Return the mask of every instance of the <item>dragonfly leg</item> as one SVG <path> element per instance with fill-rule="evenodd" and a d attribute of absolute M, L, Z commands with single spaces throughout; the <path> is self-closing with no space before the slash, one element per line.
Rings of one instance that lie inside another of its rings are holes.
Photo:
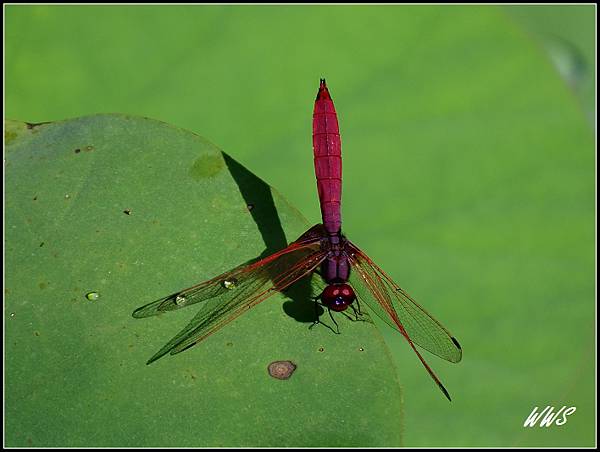
<path fill-rule="evenodd" d="M 335 325 L 337 330 L 336 333 L 336 334 L 340 334 L 339 327 L 339 326 L 335 320 L 331 312 L 331 309 L 328 308 L 328 312 L 331 319 Z"/>
<path fill-rule="evenodd" d="M 355 320 L 358 321 L 359 319 L 358 317 L 360 313 L 360 305 L 358 308 L 358 312 L 357 309 L 352 305 L 354 304 L 350 304 L 350 306 L 352 309 L 355 316 Z"/>
<path fill-rule="evenodd" d="M 315 310 L 315 319 L 308 329 L 312 329 L 315 325 L 320 324 L 324 325 L 327 328 L 331 330 L 334 334 L 339 334 L 339 327 L 333 318 L 330 309 L 326 306 L 319 302 L 319 297 L 313 298 L 314 302 Z M 328 309 L 329 314 L 337 328 L 337 331 L 335 330 L 329 325 L 319 320 L 319 306 L 323 307 Z"/>
<path fill-rule="evenodd" d="M 356 321 L 358 320 L 357 316 L 355 320 L 352 316 L 351 316 L 345 311 L 341 311 L 341 315 L 342 313 L 348 320 L 352 321 Z M 355 315 L 356 317 L 356 312 Z"/>
<path fill-rule="evenodd" d="M 357 310 L 351 303 L 350 307 L 353 311 L 354 317 L 353 317 L 344 311 L 342 311 L 342 314 L 346 316 L 349 320 L 353 322 L 357 321 L 364 322 L 372 323 L 369 319 L 365 318 L 362 318 L 363 314 L 359 309 Z"/>
<path fill-rule="evenodd" d="M 358 315 L 362 315 L 361 309 L 360 307 L 360 303 L 358 298 L 357 296 L 356 301 L 355 299 L 358 309 Z M 354 306 L 351 305 L 353 309 L 354 309 Z"/>

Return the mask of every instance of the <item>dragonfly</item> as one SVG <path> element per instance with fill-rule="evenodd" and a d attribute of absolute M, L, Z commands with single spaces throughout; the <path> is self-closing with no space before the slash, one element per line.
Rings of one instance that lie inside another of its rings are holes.
<path fill-rule="evenodd" d="M 322 218 L 322 223 L 312 227 L 285 248 L 257 261 L 244 264 L 207 281 L 177 292 L 136 309 L 132 315 L 136 318 L 144 318 L 200 304 L 200 310 L 183 329 L 148 360 L 149 364 L 168 354 L 177 354 L 199 343 L 238 317 L 274 294 L 282 291 L 315 272 L 322 280 L 324 288 L 315 299 L 315 324 L 320 322 L 317 304 L 327 309 L 339 332 L 332 312 L 343 313 L 349 308 L 360 315 L 360 303 L 366 305 L 369 311 L 403 336 L 428 373 L 446 397 L 451 400 L 449 393 L 419 351 L 418 347 L 455 364 L 462 359 L 462 349 L 456 338 L 399 286 L 357 246 L 342 234 L 341 210 L 342 174 L 341 142 L 337 114 L 325 79 L 321 79 L 313 110 L 313 146 L 315 171 Z"/>

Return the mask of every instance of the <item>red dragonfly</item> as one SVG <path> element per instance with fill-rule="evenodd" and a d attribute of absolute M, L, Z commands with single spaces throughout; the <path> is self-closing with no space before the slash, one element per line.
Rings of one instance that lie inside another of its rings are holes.
<path fill-rule="evenodd" d="M 360 311 L 359 301 L 364 303 L 372 312 L 401 334 L 407 341 L 431 377 L 450 401 L 450 396 L 439 379 L 423 358 L 416 345 L 450 362 L 459 362 L 462 357 L 461 347 L 449 331 L 418 304 L 363 252 L 341 233 L 341 143 L 336 111 L 324 79 L 321 79 L 313 114 L 313 140 L 314 162 L 323 223 L 315 225 L 284 249 L 258 261 L 238 267 L 212 279 L 157 300 L 134 311 L 132 317 L 143 318 L 201 303 L 200 310 L 188 325 L 148 360 L 149 364 L 169 353 L 173 355 L 192 347 L 274 293 L 282 291 L 302 278 L 317 271 L 327 285 L 314 302 L 326 308 L 337 327 L 331 311 L 341 312 L 351 307 L 357 315 Z M 354 307 L 354 301 L 359 308 L 358 313 Z M 317 310 L 315 324 L 319 323 Z"/>

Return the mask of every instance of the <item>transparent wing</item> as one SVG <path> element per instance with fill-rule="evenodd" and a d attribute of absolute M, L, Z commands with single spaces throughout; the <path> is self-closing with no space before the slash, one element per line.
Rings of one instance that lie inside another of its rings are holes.
<path fill-rule="evenodd" d="M 395 283 L 390 277 L 356 246 L 349 242 L 348 249 L 348 255 L 352 268 L 358 275 L 352 273 L 350 280 L 357 292 L 360 300 L 366 304 L 372 312 L 405 337 L 431 376 L 449 400 L 450 398 L 448 393 L 438 378 L 415 347 L 414 343 L 449 362 L 459 362 L 462 357 L 462 350 L 457 340 L 436 320 Z"/>
<path fill-rule="evenodd" d="M 320 248 L 320 236 L 307 236 L 310 230 L 285 249 L 256 262 L 241 266 L 198 285 L 175 293 L 142 307 L 133 312 L 133 316 L 137 318 L 147 317 L 201 303 L 200 309 L 189 324 L 172 339 L 148 361 L 148 365 L 168 353 L 176 354 L 196 344 L 277 291 L 283 290 L 294 282 L 311 272 L 322 262 L 326 254 Z"/>

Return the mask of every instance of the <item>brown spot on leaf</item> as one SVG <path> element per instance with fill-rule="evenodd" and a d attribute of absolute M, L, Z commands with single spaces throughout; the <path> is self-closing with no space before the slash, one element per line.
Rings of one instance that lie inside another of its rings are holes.
<path fill-rule="evenodd" d="M 289 379 L 295 370 L 297 366 L 293 362 L 289 361 L 275 361 L 268 365 L 268 371 L 270 376 L 277 379 L 284 380 Z"/>

